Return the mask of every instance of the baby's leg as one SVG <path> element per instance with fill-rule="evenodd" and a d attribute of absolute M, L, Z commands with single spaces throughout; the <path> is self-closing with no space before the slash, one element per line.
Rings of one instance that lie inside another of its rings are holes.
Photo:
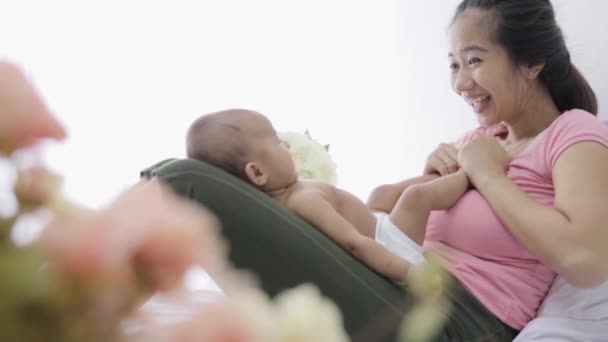
<path fill-rule="evenodd" d="M 413 185 L 427 182 L 436 179 L 439 175 L 425 175 L 405 180 L 397 183 L 380 185 L 371 192 L 366 204 L 370 210 L 388 213 L 392 211 L 405 189 Z"/>
<path fill-rule="evenodd" d="M 461 170 L 456 173 L 433 180 L 425 183 L 413 185 L 407 188 L 402 194 L 390 214 L 390 219 L 394 224 L 414 241 L 419 244 L 423 242 L 425 235 L 428 216 L 432 210 L 442 210 L 447 209 L 456 203 L 468 189 L 469 185 L 468 178 L 464 172 Z"/>

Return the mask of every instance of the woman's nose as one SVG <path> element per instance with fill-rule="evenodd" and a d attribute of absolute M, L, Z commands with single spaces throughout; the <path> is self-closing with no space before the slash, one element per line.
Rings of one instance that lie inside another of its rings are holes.
<path fill-rule="evenodd" d="M 470 73 L 465 70 L 459 70 L 454 76 L 453 83 L 453 87 L 456 92 L 459 93 L 472 89 L 474 85 L 474 82 L 470 74 Z"/>

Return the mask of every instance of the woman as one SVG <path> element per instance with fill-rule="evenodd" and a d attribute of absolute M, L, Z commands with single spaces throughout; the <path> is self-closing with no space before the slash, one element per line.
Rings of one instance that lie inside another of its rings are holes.
<path fill-rule="evenodd" d="M 608 219 L 608 212 L 605 207 L 608 200 L 608 129 L 596 118 L 597 104 L 593 91 L 572 63 L 561 32 L 555 21 L 552 5 L 546 0 L 464 0 L 457 8 L 449 33 L 449 54 L 452 88 L 473 108 L 481 127 L 463 137 L 458 144 L 442 144 L 428 159 L 424 173 L 446 175 L 462 168 L 475 188 L 464 195 L 460 202 L 448 211 L 436 212 L 429 218 L 425 248 L 439 255 L 450 272 L 488 311 L 475 317 L 482 326 L 499 323 L 504 329 L 486 337 L 498 340 L 511 338 L 531 320 L 557 274 L 574 286 L 591 287 L 600 284 L 608 277 L 605 247 L 608 237 L 604 224 Z M 374 197 L 372 201 L 383 201 L 383 206 L 390 206 L 394 197 L 389 191 Z"/>

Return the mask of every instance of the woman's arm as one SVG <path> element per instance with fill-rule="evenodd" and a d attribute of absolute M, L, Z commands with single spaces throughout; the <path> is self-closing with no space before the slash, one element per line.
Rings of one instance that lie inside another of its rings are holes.
<path fill-rule="evenodd" d="M 592 287 L 608 279 L 608 207 L 608 149 L 598 143 L 590 142 L 581 142 L 573 145 L 563 152 L 556 162 L 553 171 L 553 178 L 555 189 L 555 198 L 554 207 L 547 207 L 530 198 L 505 175 L 480 175 L 471 180 L 489 203 L 498 217 L 523 244 L 544 263 L 553 269 L 573 285 L 579 287 Z"/>

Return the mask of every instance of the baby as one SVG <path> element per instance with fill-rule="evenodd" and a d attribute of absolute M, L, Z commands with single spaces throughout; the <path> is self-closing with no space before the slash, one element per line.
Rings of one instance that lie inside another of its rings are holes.
<path fill-rule="evenodd" d="M 200 160 L 222 169 L 247 182 L 286 207 L 318 229 L 355 257 L 379 273 L 396 281 L 404 281 L 410 267 L 423 261 L 421 245 L 424 238 L 429 211 L 449 208 L 464 194 L 469 185 L 466 175 L 462 172 L 436 179 L 430 176 L 402 185 L 404 189 L 390 213 L 376 213 L 352 194 L 322 181 L 299 179 L 288 146 L 280 140 L 272 124 L 264 115 L 249 110 L 233 109 L 200 116 L 190 127 L 187 136 L 187 154 L 189 158 Z M 384 247 L 381 241 L 394 241 L 399 240 L 398 248 Z"/>

